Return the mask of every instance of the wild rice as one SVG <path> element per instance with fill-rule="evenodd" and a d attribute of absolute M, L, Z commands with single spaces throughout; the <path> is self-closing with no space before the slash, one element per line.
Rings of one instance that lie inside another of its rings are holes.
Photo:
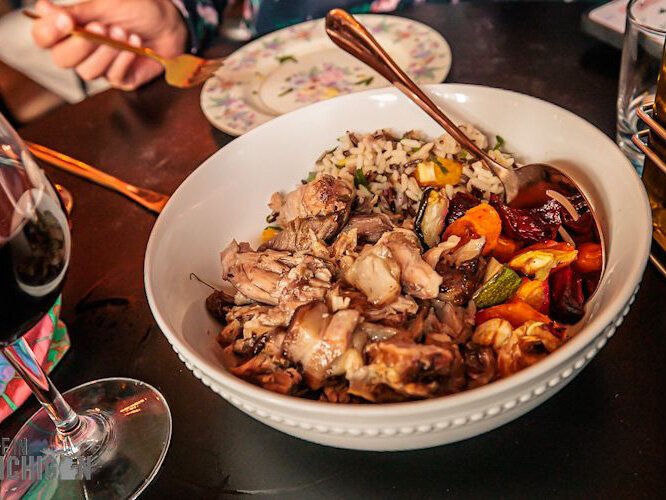
<path fill-rule="evenodd" d="M 352 181 L 356 180 L 360 202 L 368 204 L 367 209 L 374 212 L 389 211 L 414 214 L 423 192 L 414 175 L 419 163 L 437 158 L 457 161 L 463 165 L 461 178 L 458 182 L 444 186 L 447 197 L 452 198 L 457 192 L 476 189 L 487 199 L 493 194 L 502 194 L 503 187 L 499 179 L 480 162 L 475 160 L 447 133 L 435 139 L 428 138 L 418 131 L 410 131 L 400 137 L 389 130 L 381 130 L 371 133 L 348 132 L 338 139 L 337 147 L 324 153 L 315 164 L 315 174 L 319 175 L 324 173 Z M 472 125 L 461 125 L 460 129 L 480 147 L 488 148 L 488 138 Z M 503 165 L 512 166 L 515 160 L 509 155 L 498 150 L 489 150 L 487 154 Z M 357 171 L 362 172 L 368 184 L 359 184 Z"/>

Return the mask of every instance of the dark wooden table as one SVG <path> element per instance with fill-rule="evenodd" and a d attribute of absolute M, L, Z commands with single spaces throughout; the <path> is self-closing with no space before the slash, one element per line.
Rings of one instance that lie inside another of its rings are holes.
<path fill-rule="evenodd" d="M 661 493 L 666 465 L 664 425 L 666 421 L 666 281 L 649 265 L 638 298 L 625 322 L 610 343 L 566 389 L 529 414 L 491 433 L 466 441 L 429 450 L 394 453 L 367 453 L 321 447 L 281 434 L 242 414 L 205 387 L 182 365 L 154 323 L 144 295 L 142 266 L 145 248 L 155 217 L 122 197 L 47 167 L 52 179 L 67 186 L 75 194 L 73 262 L 64 294 L 64 317 L 70 328 L 73 347 L 52 378 L 62 390 L 99 377 L 130 376 L 149 382 L 162 391 L 172 407 L 174 426 L 171 448 L 157 479 L 145 493 L 148 498 L 220 498 L 234 493 L 306 498 L 470 497 L 533 497 L 537 494 L 573 497 L 657 497 Z M 538 96 L 575 112 L 612 137 L 620 53 L 584 36 L 579 29 L 584 4 L 533 3 L 469 4 L 429 6 L 403 12 L 445 34 L 453 49 L 453 67 L 447 81 L 485 84 Z M 65 106 L 20 131 L 24 137 L 67 153 L 135 183 L 171 193 L 187 175 L 216 150 L 233 139 L 211 128 L 199 109 L 199 90 L 177 91 L 158 81 L 134 93 L 107 92 L 74 106 Z M 0 427 L 0 436 L 11 436 L 38 405 L 32 400 Z M 219 43 L 210 53 L 230 53 L 237 45 Z"/>

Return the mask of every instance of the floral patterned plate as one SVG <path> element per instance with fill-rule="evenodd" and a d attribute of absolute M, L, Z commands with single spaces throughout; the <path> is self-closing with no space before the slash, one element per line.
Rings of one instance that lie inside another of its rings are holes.
<path fill-rule="evenodd" d="M 355 91 L 388 86 L 388 82 L 364 64 L 334 46 L 325 33 L 323 19 L 303 23 L 269 34 L 246 45 L 230 56 L 223 67 L 204 85 L 201 96 L 201 104 L 204 114 L 215 127 L 232 135 L 240 135 L 277 116 L 308 104 Z M 447 76 L 451 65 L 451 51 L 447 42 L 439 33 L 420 23 L 402 17 L 379 15 L 358 15 L 358 19 L 368 28 L 396 61 L 418 84 L 439 83 Z"/>

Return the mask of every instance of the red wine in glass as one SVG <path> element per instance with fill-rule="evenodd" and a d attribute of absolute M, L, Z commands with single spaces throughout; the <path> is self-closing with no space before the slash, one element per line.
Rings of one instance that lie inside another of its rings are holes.
<path fill-rule="evenodd" d="M 91 499 L 136 498 L 156 475 L 168 449 L 172 425 L 169 407 L 161 394 L 148 384 L 128 378 L 110 378 L 89 382 L 61 394 L 42 369 L 23 335 L 44 318 L 61 292 L 70 263 L 71 236 L 67 217 L 56 191 L 36 164 L 18 136 L 0 114 L 0 351 L 32 391 L 42 408 L 28 419 L 18 432 L 0 462 L 0 498 L 79 498 Z"/>
<path fill-rule="evenodd" d="M 0 345 L 10 344 L 29 330 L 45 315 L 55 302 L 61 291 L 68 266 L 70 253 L 69 234 L 66 217 L 59 205 L 51 201 L 50 206 L 33 209 L 30 217 L 22 220 L 19 227 L 15 228 L 0 248 L 0 287 L 2 291 L 2 300 L 0 300 Z"/>

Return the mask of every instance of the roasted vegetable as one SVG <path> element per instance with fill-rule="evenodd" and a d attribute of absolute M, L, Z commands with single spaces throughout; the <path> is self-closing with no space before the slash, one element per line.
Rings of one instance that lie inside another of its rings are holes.
<path fill-rule="evenodd" d="M 517 290 L 513 298 L 514 301 L 521 301 L 526 303 L 543 314 L 549 314 L 550 296 L 548 281 L 530 280 L 525 277 Z"/>
<path fill-rule="evenodd" d="M 485 283 L 476 291 L 472 298 L 478 308 L 485 308 L 503 303 L 512 296 L 521 285 L 521 278 L 512 270 L 505 266 L 501 266 L 501 268 Z"/>
<path fill-rule="evenodd" d="M 599 241 L 594 220 L 584 198 L 579 193 L 566 195 L 566 198 L 578 214 L 578 220 L 575 221 L 569 212 L 559 201 L 545 196 L 548 185 L 543 185 L 532 191 L 528 190 L 513 201 L 511 207 L 505 205 L 497 195 L 492 195 L 490 201 L 501 217 L 504 234 L 512 239 L 532 243 L 549 239 L 555 239 L 559 228 L 562 225 L 577 244 L 589 241 Z M 531 205 L 545 199 L 549 200 L 539 206 L 532 208 L 517 208 Z"/>
<path fill-rule="evenodd" d="M 594 293 L 598 286 L 601 276 L 601 271 L 597 272 L 589 273 L 582 276 L 584 291 L 586 295 L 586 298 L 588 298 Z"/>
<path fill-rule="evenodd" d="M 469 228 L 472 228 L 474 233 L 485 238 L 485 244 L 482 254 L 486 255 L 492 251 L 496 245 L 502 229 L 501 221 L 497 212 L 493 207 L 486 203 L 482 203 L 466 211 L 464 216 L 456 220 L 447 227 L 442 237 L 444 241 L 451 235 L 463 236 L 469 233 Z"/>
<path fill-rule="evenodd" d="M 493 257 L 495 257 L 500 263 L 505 263 L 512 259 L 516 253 L 517 253 L 521 246 L 519 242 L 506 237 L 501 234 L 498 239 L 495 247 L 492 252 Z"/>
<path fill-rule="evenodd" d="M 527 208 L 525 209 L 540 207 L 552 199 L 551 197 L 546 194 L 546 191 L 556 189 L 556 186 L 544 180 L 541 180 L 529 186 L 522 188 L 516 196 L 511 200 L 511 208 Z"/>
<path fill-rule="evenodd" d="M 268 226 L 262 231 L 261 235 L 261 239 L 262 243 L 265 243 L 270 240 L 274 237 L 282 230 L 280 227 L 276 226 Z"/>
<path fill-rule="evenodd" d="M 574 221 L 570 214 L 566 210 L 562 209 L 562 224 L 577 246 L 587 242 L 599 242 L 599 237 L 594 219 L 584 198 L 580 193 L 573 194 L 566 197 L 571 203 L 579 216 L 578 220 Z"/>
<path fill-rule="evenodd" d="M 435 161 L 439 166 L 441 170 L 446 172 L 445 175 L 444 180 L 446 184 L 454 185 L 460 182 L 462 174 L 462 164 L 452 159 L 437 157 Z"/>
<path fill-rule="evenodd" d="M 490 280 L 494 275 L 501 271 L 504 266 L 498 260 L 493 257 L 491 257 L 488 261 L 485 271 L 483 279 L 482 284 L 484 284 Z"/>
<path fill-rule="evenodd" d="M 509 238 L 516 240 L 532 243 L 549 239 L 553 239 L 557 236 L 557 231 L 562 221 L 561 212 L 562 206 L 556 201 L 552 199 L 540 207 L 530 209 L 514 208 L 508 206 L 501 202 L 498 196 L 493 195 L 490 202 L 501 218 L 503 231 Z"/>
<path fill-rule="evenodd" d="M 603 261 L 601 244 L 588 242 L 578 246 L 578 255 L 576 260 L 572 265 L 577 272 L 584 274 L 597 272 L 601 270 Z"/>
<path fill-rule="evenodd" d="M 476 315 L 475 321 L 477 325 L 484 323 L 489 320 L 496 318 L 504 319 L 510 323 L 515 329 L 528 321 L 538 321 L 547 324 L 551 322 L 549 317 L 539 312 L 526 303 L 522 302 L 513 302 L 498 305 L 478 311 Z"/>
<path fill-rule="evenodd" d="M 551 352 L 558 348 L 561 343 L 558 330 L 553 328 L 553 325 L 531 320 L 527 321 L 518 327 L 512 325 L 504 319 L 495 318 L 478 325 L 472 337 L 474 343 L 494 350 L 497 355 L 497 368 L 502 378 L 515 373 L 545 357 Z"/>
<path fill-rule="evenodd" d="M 599 238 L 593 216 L 589 212 L 580 216 L 578 221 L 569 220 L 565 219 L 562 225 L 578 246 L 586 242 L 598 242 Z"/>
<path fill-rule="evenodd" d="M 565 242 L 560 242 L 553 240 L 546 240 L 541 242 L 533 244 L 527 247 L 523 248 L 519 254 L 520 255 L 526 252 L 534 250 L 547 250 L 566 251 L 575 250 L 575 247 L 569 243 Z"/>
<path fill-rule="evenodd" d="M 417 165 L 414 176 L 421 187 L 428 186 L 443 187 L 449 184 L 451 185 L 459 183 L 462 173 L 462 164 L 454 160 L 437 157 L 431 160 L 421 162 Z"/>
<path fill-rule="evenodd" d="M 468 210 L 482 203 L 474 195 L 464 192 L 459 192 L 454 195 L 449 204 L 449 208 L 446 220 L 446 226 L 448 226 L 458 219 L 465 215 Z"/>
<path fill-rule="evenodd" d="M 553 273 L 550 278 L 549 282 L 550 286 L 551 316 L 559 322 L 571 324 L 578 322 L 584 315 L 584 306 L 585 300 L 583 290 L 582 279 L 569 265 Z"/>
<path fill-rule="evenodd" d="M 445 219 L 448 209 L 448 199 L 443 191 L 430 187 L 424 191 L 414 224 L 414 230 L 424 250 L 431 248 L 439 244 L 441 235 L 444 227 Z"/>
<path fill-rule="evenodd" d="M 540 322 L 529 321 L 514 330 L 509 338 L 498 351 L 497 366 L 500 376 L 506 377 L 536 363 L 558 348 L 562 342 L 557 333 L 553 332 L 549 325 L 545 325 Z"/>
<path fill-rule="evenodd" d="M 490 347 L 497 351 L 499 351 L 503 345 L 511 336 L 513 332 L 513 326 L 507 320 L 500 318 L 493 318 L 477 325 L 472 336 L 472 341 L 478 345 Z"/>
<path fill-rule="evenodd" d="M 456 249 L 452 254 L 455 265 L 458 266 L 465 262 L 476 259 L 480 256 L 485 244 L 485 237 L 475 237 L 470 239 L 464 244 Z"/>
<path fill-rule="evenodd" d="M 536 244 L 526 248 L 507 263 L 512 269 L 517 270 L 528 276 L 533 277 L 541 281 L 546 280 L 551 271 L 570 264 L 576 259 L 578 252 L 573 246 L 568 243 L 560 243 L 550 240 L 545 242 Z"/>

